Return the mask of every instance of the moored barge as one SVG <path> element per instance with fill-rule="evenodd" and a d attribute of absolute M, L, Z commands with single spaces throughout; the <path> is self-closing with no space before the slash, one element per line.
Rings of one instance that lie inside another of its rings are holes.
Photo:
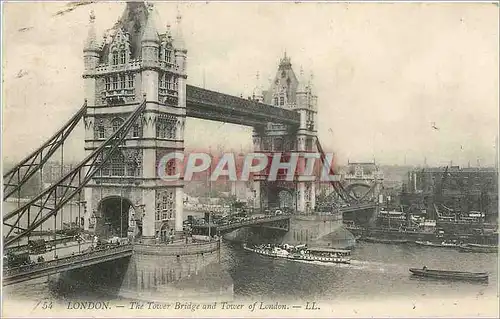
<path fill-rule="evenodd" d="M 421 277 L 425 277 L 443 279 L 457 280 L 474 281 L 488 281 L 488 274 L 484 272 L 477 273 L 469 272 L 452 271 L 442 270 L 438 270 L 428 269 L 426 266 L 421 269 L 417 268 L 410 268 L 409 270 L 413 275 Z"/>

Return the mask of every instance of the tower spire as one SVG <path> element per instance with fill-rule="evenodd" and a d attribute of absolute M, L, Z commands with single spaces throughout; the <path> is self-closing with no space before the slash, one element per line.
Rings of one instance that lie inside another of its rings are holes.
<path fill-rule="evenodd" d="M 157 30 L 155 25 L 154 18 L 154 10 L 153 3 L 147 3 L 148 15 L 146 24 L 142 37 L 141 42 L 159 42 L 159 38 Z"/>
<path fill-rule="evenodd" d="M 304 70 L 302 66 L 300 68 L 299 83 L 297 89 L 297 93 L 305 93 L 307 89 L 307 85 L 306 80 L 304 76 Z"/>
<path fill-rule="evenodd" d="M 84 47 L 84 51 L 97 51 L 99 48 L 97 43 L 97 39 L 95 27 L 95 15 L 94 10 L 91 10 L 89 16 L 89 26 L 87 39 L 86 39 Z"/>
<path fill-rule="evenodd" d="M 260 75 L 258 71 L 257 70 L 256 77 L 256 86 L 254 90 L 253 97 L 255 101 L 259 102 L 263 102 L 264 99 L 262 85 L 261 87 L 260 80 Z"/>
<path fill-rule="evenodd" d="M 314 74 L 312 70 L 310 74 L 308 86 L 311 92 L 312 94 L 313 92 L 314 87 L 313 84 L 314 78 Z"/>
<path fill-rule="evenodd" d="M 177 29 L 175 41 L 175 48 L 178 50 L 182 51 L 186 51 L 185 44 L 183 36 L 182 27 L 182 16 L 178 7 L 177 8 L 177 15 L 176 19 L 177 23 Z"/>

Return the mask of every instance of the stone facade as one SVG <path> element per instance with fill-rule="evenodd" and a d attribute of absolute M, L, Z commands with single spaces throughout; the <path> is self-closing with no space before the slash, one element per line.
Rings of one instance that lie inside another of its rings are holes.
<path fill-rule="evenodd" d="M 275 77 L 268 90 L 264 92 L 258 84 L 254 92 L 253 99 L 257 101 L 272 105 L 278 108 L 283 108 L 295 111 L 300 114 L 300 124 L 298 128 L 275 123 L 266 123 L 259 127 L 254 127 L 253 140 L 255 151 L 266 153 L 277 152 L 297 152 L 301 155 L 307 152 L 316 151 L 317 127 L 316 123 L 317 111 L 317 97 L 314 92 L 311 80 L 306 80 L 301 69 L 300 78 L 297 78 L 292 68 L 291 59 L 285 54 L 281 60 Z M 255 194 L 258 199 L 256 201 L 261 209 L 274 208 L 285 206 L 302 214 L 310 214 L 314 212 L 315 204 L 315 184 L 311 182 L 301 182 L 284 184 L 283 182 L 265 182 L 266 176 L 256 176 L 254 184 Z M 291 197 L 294 203 L 292 208 L 283 199 Z M 291 193 L 290 197 L 283 192 Z"/>
<path fill-rule="evenodd" d="M 182 210 L 183 188 L 183 181 L 167 184 L 162 181 L 157 173 L 158 163 L 165 154 L 178 150 L 183 151 L 184 145 L 184 127 L 186 112 L 185 88 L 186 84 L 186 63 L 187 51 L 184 45 L 181 27 L 181 16 L 177 17 L 176 35 L 173 36 L 169 25 L 164 33 L 160 33 L 156 28 L 152 6 L 141 2 L 129 2 L 121 18 L 110 31 L 105 34 L 102 41 L 98 40 L 94 27 L 95 16 L 91 13 L 89 32 L 83 52 L 85 68 L 83 76 L 88 109 L 85 119 L 85 149 L 88 155 L 114 133 L 141 103 L 146 102 L 146 108 L 138 121 L 132 128 L 121 146 L 102 167 L 85 189 L 86 213 L 85 229 L 92 229 L 93 222 L 100 214 L 101 202 L 112 196 L 121 196 L 133 206 L 132 213 L 142 226 L 142 237 L 151 239 L 160 237 L 160 232 L 167 228 L 171 231 L 182 231 L 183 214 Z M 174 168 L 170 164 L 167 169 Z"/>

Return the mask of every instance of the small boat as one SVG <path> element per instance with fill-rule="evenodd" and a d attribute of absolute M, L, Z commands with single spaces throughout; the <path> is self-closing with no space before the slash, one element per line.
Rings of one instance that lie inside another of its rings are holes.
<path fill-rule="evenodd" d="M 404 239 L 389 239 L 370 237 L 365 237 L 359 240 L 363 240 L 367 242 L 374 243 L 395 244 L 405 244 L 409 242 L 408 240 Z"/>
<path fill-rule="evenodd" d="M 437 278 L 442 279 L 458 280 L 477 281 L 488 281 L 488 274 L 483 272 L 479 273 L 465 272 L 455 271 L 437 270 L 429 269 L 426 267 L 421 268 L 410 268 L 409 270 L 413 275 L 421 277 Z"/>
<path fill-rule="evenodd" d="M 448 248 L 454 248 L 459 247 L 459 244 L 451 242 L 448 242 L 444 241 L 440 243 L 436 243 L 428 241 L 415 241 L 415 244 L 423 246 L 431 247 Z"/>
<path fill-rule="evenodd" d="M 460 252 L 464 252 L 481 253 L 497 253 L 498 251 L 498 246 L 481 245 L 477 244 L 466 244 L 468 245 L 463 245 L 458 247 Z"/>

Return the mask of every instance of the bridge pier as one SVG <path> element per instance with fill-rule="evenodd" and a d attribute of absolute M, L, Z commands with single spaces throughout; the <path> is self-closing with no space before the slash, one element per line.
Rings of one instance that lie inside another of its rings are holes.
<path fill-rule="evenodd" d="M 158 245 L 152 244 L 138 243 L 133 246 L 132 254 L 114 259 L 95 263 L 91 265 L 65 271 L 49 277 L 49 286 L 54 292 L 66 294 L 84 290 L 104 293 L 108 295 L 126 297 L 134 300 L 153 301 L 160 302 L 175 299 L 191 298 L 213 300 L 223 300 L 228 301 L 233 299 L 233 280 L 220 263 L 220 241 L 185 245 L 181 244 Z"/>
<path fill-rule="evenodd" d="M 189 298 L 217 300 L 233 300 L 233 283 L 231 278 L 219 263 L 220 255 L 220 242 L 215 242 L 185 245 L 158 245 L 138 244 L 134 245 L 134 251 L 124 275 L 119 293 L 121 297 L 143 300 L 165 301 L 165 300 Z"/>

